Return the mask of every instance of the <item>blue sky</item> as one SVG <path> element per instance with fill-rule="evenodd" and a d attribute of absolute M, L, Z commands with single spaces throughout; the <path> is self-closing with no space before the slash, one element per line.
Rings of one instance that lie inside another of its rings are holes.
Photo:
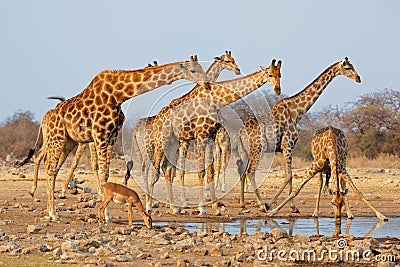
<path fill-rule="evenodd" d="M 304 88 L 329 66 L 347 56 L 355 66 L 362 79 L 361 85 L 343 77 L 335 79 L 316 103 L 312 110 L 328 105 L 340 105 L 355 100 L 358 95 L 386 88 L 400 89 L 400 33 L 400 1 L 345 0 L 331 1 L 188 1 L 127 1 L 74 0 L 66 1 L 42 0 L 28 1 L 0 0 L 0 76 L 1 80 L 0 121 L 4 120 L 18 110 L 32 111 L 39 122 L 47 110 L 55 106 L 56 102 L 45 98 L 51 96 L 71 97 L 82 91 L 96 74 L 103 69 L 137 69 L 156 59 L 160 64 L 188 59 L 190 55 L 197 53 L 200 61 L 208 61 L 230 49 L 244 75 L 258 70 L 259 65 L 267 66 L 274 57 L 282 60 L 282 93 L 292 95 Z M 145 96 L 131 103 L 141 108 L 153 106 L 155 97 Z"/>

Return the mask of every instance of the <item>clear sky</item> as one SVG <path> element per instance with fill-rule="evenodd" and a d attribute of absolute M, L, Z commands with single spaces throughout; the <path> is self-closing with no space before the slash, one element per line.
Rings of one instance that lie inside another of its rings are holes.
<path fill-rule="evenodd" d="M 319 108 L 330 104 L 342 106 L 346 102 L 355 100 L 357 95 L 385 88 L 400 89 L 400 1 L 375 0 L 297 1 L 219 1 L 213 0 L 191 1 L 73 0 L 63 1 L 45 0 L 0 0 L 0 79 L 0 122 L 4 120 L 18 110 L 32 111 L 39 122 L 47 110 L 55 106 L 56 102 L 45 98 L 49 96 L 71 97 L 82 91 L 96 74 L 103 69 L 137 69 L 156 59 L 160 64 L 188 59 L 191 54 L 198 54 L 199 60 L 208 61 L 230 49 L 244 75 L 258 70 L 259 65 L 267 66 L 273 58 L 282 59 L 282 93 L 292 95 L 304 88 L 329 66 L 347 56 L 354 65 L 362 78 L 361 85 L 343 77 L 336 78 L 329 86 L 313 108 Z M 155 100 L 144 96 L 136 105 L 152 106 Z"/>

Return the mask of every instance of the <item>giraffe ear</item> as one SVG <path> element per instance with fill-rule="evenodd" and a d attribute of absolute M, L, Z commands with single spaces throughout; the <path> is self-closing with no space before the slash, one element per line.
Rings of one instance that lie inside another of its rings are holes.
<path fill-rule="evenodd" d="M 349 62 L 348 58 L 346 56 L 345 58 L 342 62 L 343 66 L 346 66 Z"/>
<path fill-rule="evenodd" d="M 282 62 L 283 61 L 279 60 L 276 67 L 277 67 L 278 70 L 280 70 Z"/>
<path fill-rule="evenodd" d="M 215 57 L 213 58 L 217 61 L 221 61 L 221 58 L 219 57 Z"/>
<path fill-rule="evenodd" d="M 259 66 L 260 70 L 262 71 L 266 71 L 268 69 L 262 66 Z"/>

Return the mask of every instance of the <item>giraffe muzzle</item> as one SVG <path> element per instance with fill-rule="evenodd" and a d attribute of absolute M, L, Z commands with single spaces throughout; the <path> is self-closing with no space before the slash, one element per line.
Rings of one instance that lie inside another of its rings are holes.
<path fill-rule="evenodd" d="M 282 87 L 278 86 L 274 88 L 274 91 L 277 96 L 279 96 L 281 93 L 281 88 Z"/>

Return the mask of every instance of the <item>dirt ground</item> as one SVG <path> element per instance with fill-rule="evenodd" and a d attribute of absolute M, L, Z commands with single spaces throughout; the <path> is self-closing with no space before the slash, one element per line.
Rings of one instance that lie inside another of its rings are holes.
<path fill-rule="evenodd" d="M 44 233 L 58 233 L 62 235 L 66 233 L 93 233 L 94 228 L 99 227 L 94 219 L 97 212 L 97 206 L 79 206 L 82 190 L 78 190 L 78 195 L 67 194 L 67 199 L 58 199 L 58 193 L 56 193 L 56 205 L 61 222 L 51 222 L 45 219 L 46 211 L 46 183 L 42 168 L 35 197 L 34 199 L 28 194 L 32 184 L 33 170 L 33 163 L 18 170 L 4 164 L 0 166 L 0 229 L 12 238 L 8 240 L 0 240 L 0 246 L 7 244 L 14 236 L 21 248 L 37 245 L 43 239 Z M 389 218 L 400 217 L 400 172 L 397 168 L 393 170 L 377 169 L 350 169 L 349 172 L 355 184 L 367 198 L 374 207 Z M 261 212 L 255 206 L 255 196 L 251 193 L 246 193 L 247 213 L 241 214 L 237 198 L 239 194 L 238 185 L 220 200 L 226 207 L 222 216 L 214 216 L 211 207 L 207 207 L 207 217 L 196 217 L 197 208 L 186 208 L 183 215 L 172 215 L 163 203 L 153 211 L 153 221 L 174 222 L 227 222 L 239 219 L 258 219 L 265 218 L 265 213 Z M 275 217 L 309 217 L 313 214 L 316 193 L 317 179 L 313 179 L 301 192 L 295 200 L 301 213 L 292 214 L 288 206 L 284 207 Z M 260 188 L 264 200 L 269 203 L 271 198 L 283 180 L 284 172 L 282 168 L 272 168 L 267 178 Z M 124 206 L 111 203 L 109 207 L 113 218 L 113 223 L 103 226 L 113 228 L 118 227 L 127 227 L 127 212 Z M 351 193 L 348 196 L 354 217 L 371 217 L 375 215 Z M 89 187 L 96 191 L 96 185 L 93 174 L 88 167 L 82 166 L 75 171 L 77 179 L 84 182 L 79 186 Z M 112 162 L 109 181 L 118 182 L 124 178 L 124 163 L 121 159 Z M 321 202 L 321 217 L 333 217 L 334 213 L 330 203 L 330 197 L 324 197 Z M 176 257 L 180 257 L 178 251 L 170 250 L 171 256 L 158 262 L 160 266 L 177 266 Z M 24 255 L 9 256 L 5 253 L 0 253 L 0 266 L 15 258 L 16 266 L 19 258 L 24 258 Z M 302 180 L 306 169 L 294 169 L 294 189 Z M 58 192 L 67 175 L 67 166 L 60 171 L 56 186 Z M 152 243 L 148 238 L 136 236 L 136 242 L 143 243 L 150 249 L 161 245 Z M 27 234 L 27 225 L 39 225 L 43 229 L 37 234 Z M 135 185 L 131 178 L 128 185 L 139 193 L 140 198 L 144 201 L 143 191 Z M 49 259 L 49 255 L 41 252 L 31 252 L 45 262 Z M 203 255 L 204 259 L 212 264 L 219 261 L 217 257 Z M 230 169 L 226 175 L 237 175 L 234 169 Z M 134 211 L 134 221 L 141 221 L 140 217 Z M 155 227 L 154 235 L 164 230 Z M 188 259 L 193 263 L 196 257 L 188 255 Z M 281 202 L 287 195 L 286 189 L 280 199 Z M 151 260 L 142 261 L 152 267 Z M 252 264 L 243 263 L 244 266 L 252 266 Z M 399 244 L 400 240 L 396 238 L 395 243 Z M 137 229 L 145 226 L 136 225 Z M 141 260 L 137 260 L 134 265 L 138 264 Z M 80 261 L 71 263 L 82 264 Z M 94 265 L 101 265 L 97 261 Z"/>

